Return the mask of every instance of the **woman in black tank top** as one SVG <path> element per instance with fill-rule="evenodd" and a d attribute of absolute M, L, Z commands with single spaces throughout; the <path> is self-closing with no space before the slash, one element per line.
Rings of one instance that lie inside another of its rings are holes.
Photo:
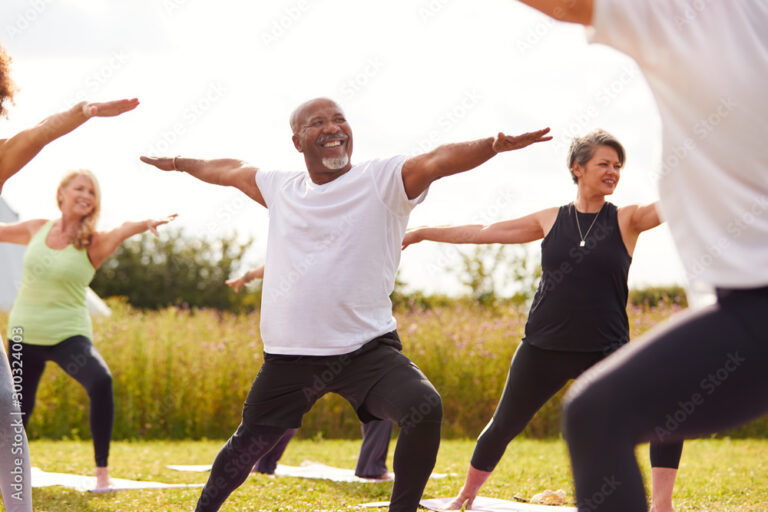
<path fill-rule="evenodd" d="M 493 417 L 479 437 L 464 486 L 449 508 L 458 509 L 465 504 L 469 507 L 483 484 L 501 458 L 508 443 L 522 431 L 537 411 L 568 382 L 630 340 L 626 308 L 628 293 L 627 276 L 636 242 L 641 233 L 661 224 L 655 205 L 618 207 L 606 201 L 606 197 L 615 191 L 625 159 L 624 149 L 614 137 L 601 129 L 575 139 L 569 151 L 568 166 L 577 188 L 576 200 L 568 205 L 542 210 L 527 216 L 494 224 L 414 229 L 406 233 L 402 247 L 425 240 L 453 243 L 524 243 L 542 239 L 542 276 L 529 313 L 524 337 L 513 358 L 504 391 Z M 672 512 L 672 490 L 683 443 L 651 443 L 651 460 L 653 468 L 653 512 Z"/>

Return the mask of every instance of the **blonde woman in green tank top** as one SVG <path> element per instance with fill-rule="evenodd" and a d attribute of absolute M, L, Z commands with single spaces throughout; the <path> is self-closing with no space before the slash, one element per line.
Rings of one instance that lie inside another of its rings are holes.
<path fill-rule="evenodd" d="M 14 378 L 18 380 L 20 369 L 17 363 L 12 370 L 6 359 L 5 348 L 0 335 L 3 361 L 0 361 L 0 417 L 11 419 L 0 424 L 0 484 L 6 512 L 32 512 L 29 454 L 26 437 L 20 422 L 20 415 Z M 135 98 L 101 103 L 81 102 L 70 109 L 47 118 L 35 127 L 25 130 L 7 139 L 0 138 L 0 194 L 6 181 L 25 166 L 47 144 L 73 130 L 92 117 L 116 116 L 135 108 L 139 103 Z M 16 87 L 10 76 L 10 58 L 0 46 L 0 118 L 7 115 L 6 106 L 12 102 Z"/>
<path fill-rule="evenodd" d="M 100 209 L 100 190 L 95 176 L 88 170 L 76 170 L 67 174 L 58 187 L 57 200 L 62 216 L 54 221 L 41 219 L 9 224 L 0 224 L 0 241 L 28 245 L 25 255 L 21 285 L 8 322 L 8 335 L 12 346 L 11 357 L 20 361 L 23 368 L 21 403 L 25 427 L 33 410 L 36 389 L 47 361 L 53 361 L 85 387 L 91 403 L 90 420 L 96 461 L 96 489 L 108 489 L 110 480 L 107 465 L 113 418 L 112 379 L 106 364 L 92 343 L 92 327 L 85 300 L 86 289 L 100 265 L 129 237 L 147 231 L 157 234 L 157 227 L 170 221 L 175 215 L 164 219 L 128 222 L 110 231 L 95 231 Z"/>

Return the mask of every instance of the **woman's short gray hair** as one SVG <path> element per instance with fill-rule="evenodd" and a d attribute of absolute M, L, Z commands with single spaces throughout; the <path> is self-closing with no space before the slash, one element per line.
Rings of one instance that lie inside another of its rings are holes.
<path fill-rule="evenodd" d="M 625 152 L 623 146 L 614 136 L 602 129 L 596 129 L 581 137 L 574 137 L 569 149 L 568 158 L 568 168 L 571 173 L 574 183 L 578 183 L 578 179 L 573 172 L 573 167 L 575 163 L 583 166 L 592 158 L 597 147 L 602 146 L 607 146 L 615 149 L 618 155 L 620 165 L 623 167 L 625 160 Z"/>

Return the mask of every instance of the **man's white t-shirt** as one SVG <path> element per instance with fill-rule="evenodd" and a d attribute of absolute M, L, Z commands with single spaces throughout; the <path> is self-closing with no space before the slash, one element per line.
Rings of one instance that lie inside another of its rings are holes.
<path fill-rule="evenodd" d="M 660 182 L 661 213 L 669 226 L 690 280 L 701 281 L 720 287 L 747 288 L 768 286 L 768 92 L 768 0 L 595 0 L 592 41 L 610 45 L 634 58 L 644 73 L 657 101 L 663 124 L 663 161 Z"/>
<path fill-rule="evenodd" d="M 280 172 L 260 170 L 256 173 L 256 181 L 269 210 L 270 219 L 261 308 L 261 331 L 266 353 L 273 354 L 302 355 L 336 355 L 352 352 L 374 338 L 395 329 L 396 325 L 389 296 L 393 290 L 395 275 L 400 260 L 401 244 L 411 210 L 426 197 L 426 191 L 412 201 L 407 198 L 401 174 L 405 156 L 354 165 L 347 173 L 328 183 L 319 185 L 311 181 L 307 172 Z"/>

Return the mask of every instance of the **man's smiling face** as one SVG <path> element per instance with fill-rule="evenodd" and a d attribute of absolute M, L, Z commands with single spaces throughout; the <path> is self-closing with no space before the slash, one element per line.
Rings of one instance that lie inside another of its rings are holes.
<path fill-rule="evenodd" d="M 324 98 L 319 98 L 305 103 L 298 107 L 291 118 L 291 124 L 294 132 L 293 141 L 296 148 L 299 152 L 303 153 L 308 170 L 313 179 L 317 176 L 324 182 L 331 181 L 351 168 L 351 157 L 353 146 L 352 132 L 340 107 L 334 101 Z"/>

